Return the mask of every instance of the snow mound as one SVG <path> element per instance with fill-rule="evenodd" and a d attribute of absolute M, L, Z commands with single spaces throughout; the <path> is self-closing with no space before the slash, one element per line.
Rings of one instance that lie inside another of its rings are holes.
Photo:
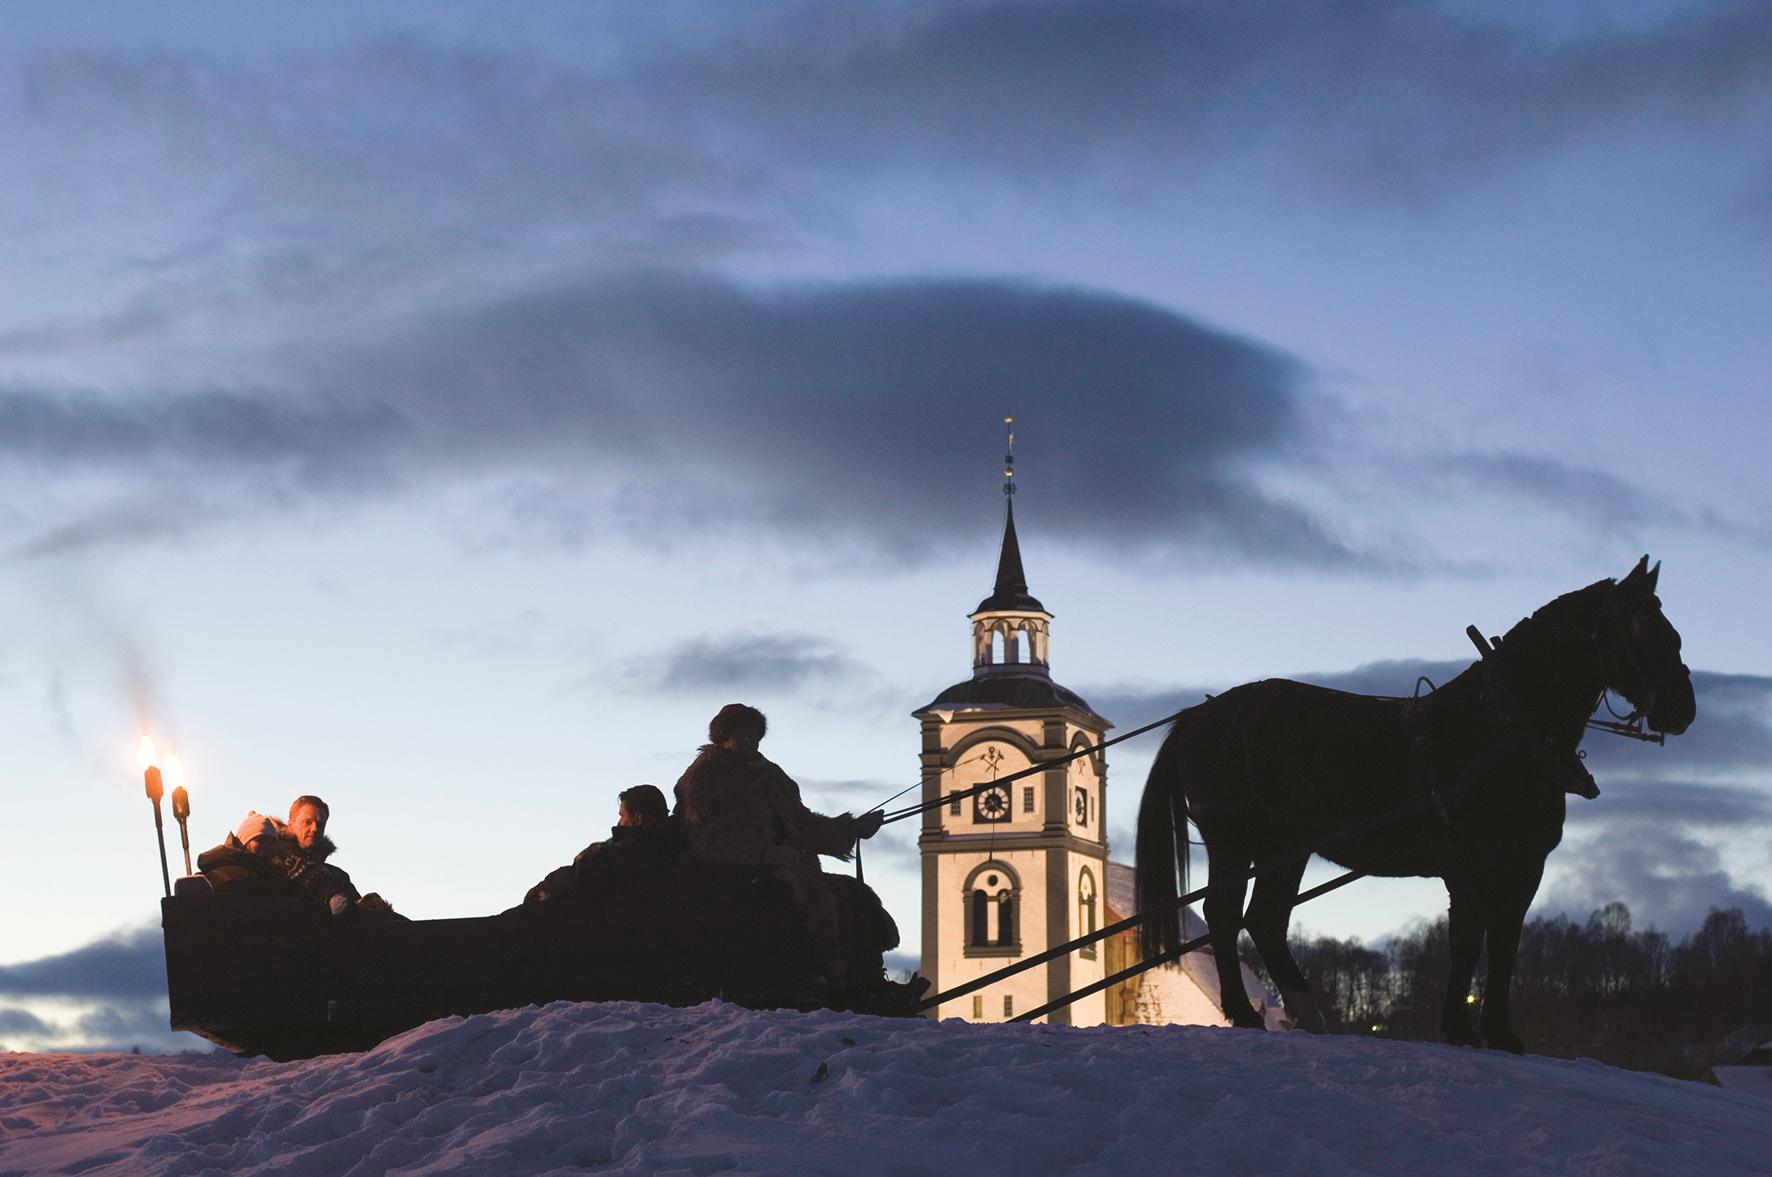
<path fill-rule="evenodd" d="M 761 1013 L 715 1002 L 689 1010 L 639 1004 L 559 1005 L 432 1022 L 365 1053 L 283 1064 L 210 1056 L 0 1055 L 0 1173 L 311 1175 L 645 1173 L 1017 1174 L 1178 1172 L 1215 1174 L 1552 1173 L 1765 1174 L 1772 1154 L 1772 1105 L 1715 1088 L 1601 1066 L 1410 1043 L 1193 1027 L 1086 1028 L 893 1021 L 843 1014 Z"/>

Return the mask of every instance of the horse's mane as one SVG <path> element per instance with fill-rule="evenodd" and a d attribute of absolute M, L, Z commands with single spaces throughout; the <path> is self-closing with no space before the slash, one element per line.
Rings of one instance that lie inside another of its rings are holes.
<path fill-rule="evenodd" d="M 1561 595 L 1533 612 L 1529 621 L 1589 625 L 1598 618 L 1599 611 L 1604 608 L 1617 583 L 1608 577 L 1581 589 Z"/>

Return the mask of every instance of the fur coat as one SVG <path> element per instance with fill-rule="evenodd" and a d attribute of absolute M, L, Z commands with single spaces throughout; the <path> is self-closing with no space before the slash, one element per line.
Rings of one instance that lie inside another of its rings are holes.
<path fill-rule="evenodd" d="M 296 898 L 295 892 L 278 862 L 253 853 L 239 842 L 235 835 L 230 833 L 222 843 L 200 853 L 197 860 L 198 869 L 209 881 L 216 894 L 228 894 L 277 899 Z"/>
<path fill-rule="evenodd" d="M 833 818 L 810 810 L 802 801 L 798 785 L 778 766 L 757 752 L 746 754 L 706 744 L 675 786 L 676 812 L 683 818 L 689 843 L 696 856 L 706 861 L 759 865 L 768 846 L 779 844 L 791 847 L 816 871 L 816 854 L 848 860 L 856 840 L 856 819 L 848 812 Z"/>
<path fill-rule="evenodd" d="M 343 894 L 348 902 L 354 905 L 361 897 L 345 871 L 327 861 L 336 851 L 336 845 L 325 835 L 318 835 L 312 847 L 304 849 L 288 829 L 280 829 L 280 838 L 276 864 L 284 870 L 295 896 L 326 905 L 334 894 Z"/>

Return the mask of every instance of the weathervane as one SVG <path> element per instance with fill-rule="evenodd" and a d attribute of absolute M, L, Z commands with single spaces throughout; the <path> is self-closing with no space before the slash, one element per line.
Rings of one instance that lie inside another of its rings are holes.
<path fill-rule="evenodd" d="M 1014 480 L 1013 451 L 1013 416 L 1005 416 L 1005 423 L 1008 439 L 1008 445 L 1005 460 L 1005 473 L 1006 481 L 1003 488 L 1006 496 L 1012 496 L 1016 491 Z"/>

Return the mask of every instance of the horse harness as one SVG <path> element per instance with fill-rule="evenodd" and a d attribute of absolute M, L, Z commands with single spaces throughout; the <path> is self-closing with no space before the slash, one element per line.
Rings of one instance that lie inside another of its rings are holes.
<path fill-rule="evenodd" d="M 1497 762 L 1516 750 L 1525 752 L 1535 775 L 1565 792 L 1594 800 L 1601 792 L 1576 749 L 1559 754 L 1551 737 L 1540 735 L 1530 718 L 1523 714 L 1505 670 L 1493 656 L 1500 649 L 1501 639 L 1485 640 L 1474 624 L 1465 630 L 1481 656 L 1477 666 L 1484 683 L 1479 698 L 1489 701 L 1498 733 L 1498 746 L 1492 757 Z M 1409 770 L 1413 791 L 1418 798 L 1431 798 L 1441 821 L 1450 824 L 1448 805 L 1473 784 L 1477 775 L 1469 770 L 1451 785 L 1441 781 L 1435 764 L 1429 719 L 1430 708 L 1437 708 L 1434 684 L 1423 676 L 1416 681 L 1416 694 L 1405 700 L 1404 727 L 1409 749 Z M 1430 688 L 1426 696 L 1419 694 L 1423 682 Z"/>

